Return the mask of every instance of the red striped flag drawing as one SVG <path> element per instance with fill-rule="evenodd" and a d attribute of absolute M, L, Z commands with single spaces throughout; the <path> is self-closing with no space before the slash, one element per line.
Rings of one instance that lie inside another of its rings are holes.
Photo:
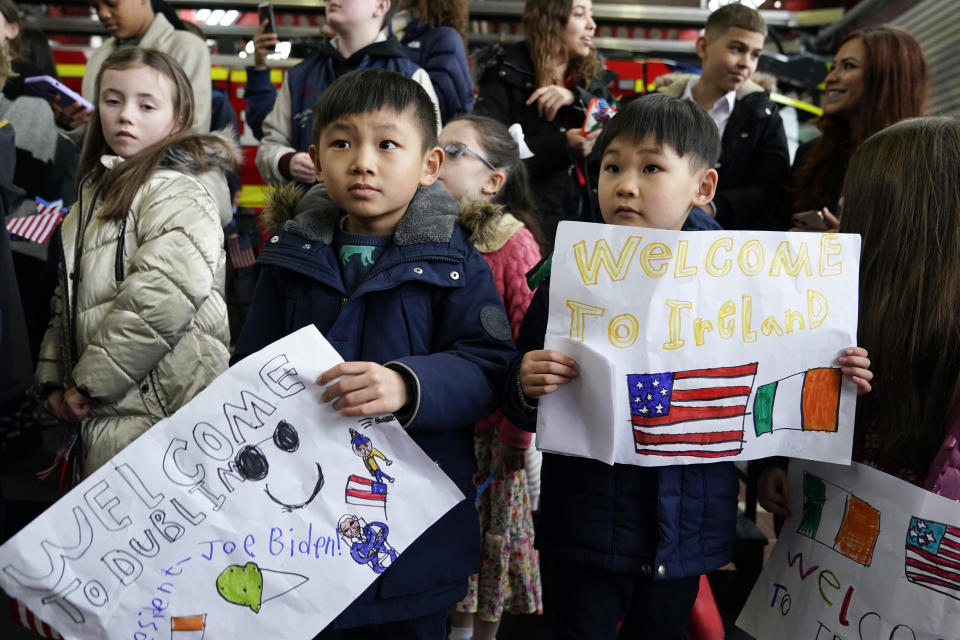
<path fill-rule="evenodd" d="M 345 491 L 345 501 L 350 504 L 381 507 L 386 508 L 387 488 L 385 483 L 377 482 L 368 478 L 356 475 L 349 475 Z"/>
<path fill-rule="evenodd" d="M 59 640 L 63 637 L 48 625 L 34 615 L 32 611 L 25 606 L 21 601 L 13 598 L 9 598 L 11 616 L 14 622 L 35 632 L 42 638 L 46 638 L 55 640 Z"/>
<path fill-rule="evenodd" d="M 627 375 L 627 381 L 636 451 L 643 455 L 686 456 L 713 458 L 737 455 L 742 450 L 744 417 L 757 369 L 757 362 L 740 366 L 708 368 L 676 372 Z"/>
<path fill-rule="evenodd" d="M 246 235 L 242 236 L 234 233 L 227 236 L 226 241 L 226 245 L 227 251 L 232 267 L 239 269 L 251 266 L 255 264 L 256 258 L 250 238 Z"/>
<path fill-rule="evenodd" d="M 956 599 L 960 601 L 960 528 L 912 516 L 907 532 L 905 554 L 905 574 L 908 581 Z"/>
<path fill-rule="evenodd" d="M 51 235 L 65 215 L 62 200 L 48 202 L 36 197 L 37 213 L 28 216 L 8 218 L 6 222 L 6 227 L 9 233 L 40 244 L 46 243 Z"/>

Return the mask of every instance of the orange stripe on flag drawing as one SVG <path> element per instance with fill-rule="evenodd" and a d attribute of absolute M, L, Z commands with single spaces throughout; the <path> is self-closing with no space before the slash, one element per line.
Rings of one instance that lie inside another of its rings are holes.
<path fill-rule="evenodd" d="M 842 374 L 840 368 L 816 368 L 808 371 L 804 378 L 802 400 L 803 430 L 810 431 L 836 431 L 839 402 L 839 392 L 842 379 Z"/>
<path fill-rule="evenodd" d="M 199 631 L 205 629 L 205 615 L 194 615 L 196 616 L 173 617 L 171 619 L 171 631 Z"/>
<path fill-rule="evenodd" d="M 865 566 L 869 566 L 880 529 L 880 513 L 875 509 L 855 495 L 850 494 L 846 502 L 845 511 L 841 525 L 836 537 L 835 549 L 849 558 Z"/>

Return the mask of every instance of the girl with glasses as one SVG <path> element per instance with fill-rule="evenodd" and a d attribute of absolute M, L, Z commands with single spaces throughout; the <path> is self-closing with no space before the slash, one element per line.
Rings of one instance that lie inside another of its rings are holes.
<path fill-rule="evenodd" d="M 538 556 L 533 547 L 532 501 L 539 492 L 529 481 L 539 482 L 539 460 L 536 449 L 531 449 L 531 434 L 512 426 L 498 410 L 475 426 L 475 450 L 479 470 L 475 480 L 479 494 L 477 505 L 484 537 L 480 574 L 471 577 L 467 597 L 455 607 L 450 639 L 494 639 L 502 614 L 542 613 L 542 603 Z M 533 294 L 524 277 L 541 259 L 541 234 L 535 217 L 533 201 L 520 151 L 521 146 L 504 125 L 487 117 L 469 115 L 449 122 L 440 134 L 440 144 L 446 154 L 438 179 L 451 194 L 463 202 L 460 223 L 470 234 L 471 242 L 489 263 L 509 317 L 515 339 Z"/>

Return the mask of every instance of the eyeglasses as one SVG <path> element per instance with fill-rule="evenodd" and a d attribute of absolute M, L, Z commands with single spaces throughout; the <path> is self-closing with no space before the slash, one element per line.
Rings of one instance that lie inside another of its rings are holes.
<path fill-rule="evenodd" d="M 465 143 L 461 142 L 451 142 L 443 145 L 442 150 L 449 155 L 451 159 L 456 159 L 461 157 L 465 152 L 469 153 L 478 159 L 487 167 L 493 171 L 497 171 L 496 167 Z"/>

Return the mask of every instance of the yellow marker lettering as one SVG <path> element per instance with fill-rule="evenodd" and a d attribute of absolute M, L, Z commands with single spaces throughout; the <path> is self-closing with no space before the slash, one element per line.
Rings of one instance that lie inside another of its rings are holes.
<path fill-rule="evenodd" d="M 697 274 L 698 270 L 697 266 L 690 266 L 686 264 L 686 260 L 689 240 L 679 240 L 677 248 L 677 254 L 674 275 L 675 279 L 694 276 Z"/>
<path fill-rule="evenodd" d="M 781 336 L 785 333 L 777 321 L 773 316 L 770 316 L 765 319 L 761 325 L 761 332 L 763 335 L 768 337 L 774 334 Z"/>
<path fill-rule="evenodd" d="M 778 244 L 772 259 L 771 268 L 769 274 L 776 277 L 781 276 L 781 270 L 785 270 L 788 275 L 795 277 L 799 276 L 801 269 L 808 277 L 812 276 L 812 266 L 810 263 L 808 247 L 806 243 L 801 241 L 800 247 L 795 259 L 791 250 L 791 243 L 788 241 L 784 241 Z"/>
<path fill-rule="evenodd" d="M 647 276 L 653 278 L 658 278 L 664 275 L 670 266 L 663 261 L 669 261 L 672 257 L 672 253 L 670 249 L 666 244 L 660 243 L 650 243 L 641 250 L 639 257 L 640 264 Z"/>
<path fill-rule="evenodd" d="M 757 341 L 757 331 L 750 329 L 752 312 L 752 296 L 744 295 L 742 297 L 741 325 L 742 339 L 745 344 Z"/>
<path fill-rule="evenodd" d="M 807 301 L 809 325 L 810 329 L 815 329 L 821 325 L 825 320 L 829 311 L 827 298 L 821 293 L 811 289 L 807 289 Z"/>
<path fill-rule="evenodd" d="M 611 344 L 618 348 L 626 348 L 634 345 L 639 335 L 639 325 L 636 317 L 630 314 L 622 314 L 614 317 L 611 321 L 608 328 L 608 338 Z"/>
<path fill-rule="evenodd" d="M 665 304 L 670 310 L 668 320 L 668 341 L 662 344 L 664 350 L 673 350 L 681 348 L 685 344 L 685 340 L 680 337 L 682 325 L 682 310 L 692 310 L 693 307 L 692 302 L 670 299 L 666 299 Z"/>
<path fill-rule="evenodd" d="M 693 324 L 694 337 L 696 346 L 702 346 L 705 342 L 705 333 L 713 331 L 713 325 L 707 320 L 699 318 L 695 318 Z"/>
<path fill-rule="evenodd" d="M 785 323 L 786 333 L 789 334 L 793 332 L 795 324 L 799 325 L 799 330 L 803 330 L 805 327 L 805 322 L 803 314 L 801 312 L 788 309 L 785 313 Z"/>
<path fill-rule="evenodd" d="M 705 269 L 708 274 L 714 277 L 722 277 L 727 275 L 731 271 L 732 265 L 732 260 L 728 258 L 724 259 L 721 266 L 718 267 L 716 263 L 716 253 L 721 250 L 728 252 L 732 252 L 733 246 L 733 239 L 729 237 L 721 238 L 713 242 L 706 253 L 705 262 Z"/>
<path fill-rule="evenodd" d="M 751 276 L 756 276 L 762 271 L 764 263 L 764 253 L 762 244 L 757 240 L 749 240 L 743 244 L 738 255 L 738 263 L 741 271 L 744 275 Z"/>
<path fill-rule="evenodd" d="M 733 335 L 735 327 L 735 322 L 732 318 L 736 313 L 735 304 L 731 301 L 725 301 L 721 306 L 718 312 L 717 321 L 718 333 L 721 338 L 725 340 L 730 339 Z"/>
<path fill-rule="evenodd" d="M 820 242 L 820 259 L 819 272 L 820 276 L 830 276 L 841 275 L 843 270 L 841 261 L 835 261 L 831 259 L 840 255 L 842 251 L 840 240 L 837 234 L 829 233 L 821 235 Z"/>
<path fill-rule="evenodd" d="M 596 285 L 601 267 L 606 270 L 612 281 L 621 281 L 626 277 L 634 256 L 643 236 L 630 236 L 622 248 L 619 255 L 615 260 L 606 239 L 600 239 L 596 241 L 593 253 L 588 257 L 587 252 L 586 241 L 580 241 L 574 244 L 574 250 L 576 265 L 582 281 L 585 286 Z"/>
<path fill-rule="evenodd" d="M 573 300 L 566 300 L 566 306 L 571 310 L 570 339 L 579 342 L 583 342 L 584 338 L 586 319 L 587 316 L 603 316 L 605 312 L 604 308 Z"/>

